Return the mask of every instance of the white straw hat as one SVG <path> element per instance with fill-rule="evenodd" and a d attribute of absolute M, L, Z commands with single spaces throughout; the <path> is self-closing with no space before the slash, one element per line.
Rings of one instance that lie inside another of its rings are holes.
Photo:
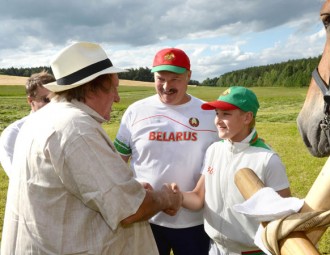
<path fill-rule="evenodd" d="M 94 79 L 103 74 L 126 72 L 127 70 L 114 67 L 105 52 L 101 47 L 101 46 L 95 43 L 85 42 L 77 42 L 63 49 L 54 59 L 51 63 L 51 68 L 56 81 L 51 83 L 45 84 L 44 87 L 53 92 L 58 92 L 68 90 L 84 84 Z"/>

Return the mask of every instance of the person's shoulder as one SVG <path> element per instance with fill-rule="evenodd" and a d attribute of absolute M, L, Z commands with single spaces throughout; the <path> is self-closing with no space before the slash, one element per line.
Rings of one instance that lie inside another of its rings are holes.
<path fill-rule="evenodd" d="M 210 113 L 214 114 L 214 111 L 210 110 L 203 110 L 201 107 L 201 105 L 205 103 L 206 101 L 203 100 L 197 97 L 190 95 L 191 99 L 190 103 L 192 104 L 190 105 L 194 105 L 193 106 L 206 114 Z"/>
<path fill-rule="evenodd" d="M 251 142 L 250 145 L 252 147 L 263 149 L 267 151 L 272 151 L 271 145 L 270 147 L 263 138 L 258 137 L 255 141 Z"/>
<path fill-rule="evenodd" d="M 206 151 L 207 158 L 217 157 L 222 153 L 223 153 L 225 147 L 224 146 L 224 141 L 226 140 L 221 139 L 217 141 L 216 141 L 209 145 Z"/>
<path fill-rule="evenodd" d="M 21 128 L 24 123 L 28 118 L 31 115 L 27 115 L 22 118 L 15 121 L 8 125 L 3 131 L 1 135 L 2 135 L 2 136 L 6 134 L 7 133 L 15 131 L 13 130 L 17 131 Z"/>
<path fill-rule="evenodd" d="M 252 129 L 254 130 L 250 133 L 250 135 L 244 140 L 249 139 L 249 141 L 245 141 L 249 143 L 250 147 L 254 148 L 258 150 L 263 150 L 271 152 L 272 150 L 271 146 L 268 145 L 264 139 L 260 137 L 256 129 Z"/>
<path fill-rule="evenodd" d="M 191 100 L 189 106 L 191 111 L 200 116 L 200 118 L 204 119 L 212 123 L 213 126 L 213 122 L 215 115 L 215 111 L 213 110 L 203 110 L 201 107 L 203 103 L 206 103 L 203 100 L 193 96 L 191 96 Z"/>
<path fill-rule="evenodd" d="M 13 122 L 10 126 L 12 126 L 21 127 L 28 118 L 31 117 L 31 113 L 30 115 L 25 116 L 20 119 L 17 120 Z"/>
<path fill-rule="evenodd" d="M 89 113 L 85 110 L 88 110 L 87 106 L 83 103 L 78 102 L 78 103 L 69 102 L 65 101 L 56 101 L 51 103 L 50 103 L 39 110 L 33 115 L 37 118 L 36 119 L 39 123 L 43 119 L 51 125 L 57 128 L 62 128 L 66 126 L 73 125 L 77 122 L 85 122 L 87 117 L 89 120 L 91 117 Z M 30 122 L 34 121 L 32 118 Z M 86 109 L 82 108 L 86 106 Z M 45 126 L 48 126 L 46 122 Z"/>
<path fill-rule="evenodd" d="M 218 148 L 223 146 L 225 141 L 227 140 L 222 139 L 218 138 L 220 139 L 216 141 L 211 144 L 210 144 L 208 148 L 212 150 L 213 149 L 218 149 Z"/>
<path fill-rule="evenodd" d="M 206 102 L 206 101 L 203 100 L 197 97 L 190 94 L 188 95 L 190 96 L 192 101 L 195 103 L 202 104 Z"/>

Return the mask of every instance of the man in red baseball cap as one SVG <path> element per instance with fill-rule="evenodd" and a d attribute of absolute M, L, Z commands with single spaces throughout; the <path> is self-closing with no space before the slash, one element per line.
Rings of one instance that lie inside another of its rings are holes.
<path fill-rule="evenodd" d="M 191 76 L 190 59 L 183 50 L 176 48 L 166 48 L 161 50 L 155 55 L 151 72 L 154 72 L 155 86 L 157 94 L 136 102 L 129 106 L 124 115 L 114 144 L 124 160 L 128 162 L 129 159 L 136 178 L 148 188 L 158 189 L 164 183 L 176 182 L 182 191 L 192 190 L 199 178 L 205 152 L 208 146 L 218 139 L 214 122 L 215 112 L 211 111 L 202 111 L 201 106 L 203 101 L 187 93 L 188 85 Z M 202 210 L 196 212 L 183 208 L 172 217 L 162 212 L 154 216 L 150 221 L 160 255 L 169 255 L 172 249 L 174 255 L 199 255 L 208 254 L 209 239 L 204 231 Z"/>
<path fill-rule="evenodd" d="M 189 58 L 183 50 L 175 48 L 167 48 L 159 51 L 156 55 L 153 62 L 153 67 L 151 70 L 154 74 L 156 89 L 161 101 L 166 104 L 173 105 L 178 105 L 186 103 L 190 101 L 190 97 L 187 93 L 188 83 L 191 77 L 190 62 Z"/>

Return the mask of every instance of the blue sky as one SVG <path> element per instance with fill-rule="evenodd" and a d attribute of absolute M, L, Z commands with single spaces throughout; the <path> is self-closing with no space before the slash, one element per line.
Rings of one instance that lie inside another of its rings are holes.
<path fill-rule="evenodd" d="M 58 51 L 75 41 L 90 41 L 100 43 L 116 66 L 126 68 L 151 67 L 154 54 L 159 50 L 166 47 L 176 47 L 185 50 L 190 57 L 192 69 L 192 79 L 202 81 L 207 78 L 219 77 L 223 73 L 248 67 L 277 63 L 293 59 L 313 57 L 321 55 L 325 41 L 325 31 L 318 15 L 324 0 L 247 0 L 169 0 L 165 1 L 141 0 L 61 0 L 54 1 L 27 0 L 3 0 L 0 12 L 0 68 L 17 67 L 49 66 L 52 59 Z"/>

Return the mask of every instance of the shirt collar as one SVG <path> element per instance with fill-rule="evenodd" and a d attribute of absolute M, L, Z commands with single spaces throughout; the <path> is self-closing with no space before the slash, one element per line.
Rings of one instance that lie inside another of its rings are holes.
<path fill-rule="evenodd" d="M 241 152 L 242 151 L 247 148 L 256 141 L 258 137 L 257 133 L 255 129 L 253 129 L 249 135 L 244 139 L 240 142 L 232 142 L 228 140 L 225 140 L 224 143 L 227 149 L 232 152 L 235 153 Z"/>
<path fill-rule="evenodd" d="M 93 118 L 100 123 L 106 122 L 106 119 L 105 119 L 99 114 L 87 105 L 84 103 L 74 99 L 70 102 L 75 105 L 75 106 L 88 114 Z"/>
<path fill-rule="evenodd" d="M 108 121 L 105 119 L 99 114 L 87 105 L 86 104 L 75 99 L 68 103 L 71 103 L 77 107 L 79 109 L 85 112 L 97 121 L 97 122 L 102 123 Z M 52 98 L 51 101 L 58 102 L 68 102 L 64 97 L 62 98 Z"/>

